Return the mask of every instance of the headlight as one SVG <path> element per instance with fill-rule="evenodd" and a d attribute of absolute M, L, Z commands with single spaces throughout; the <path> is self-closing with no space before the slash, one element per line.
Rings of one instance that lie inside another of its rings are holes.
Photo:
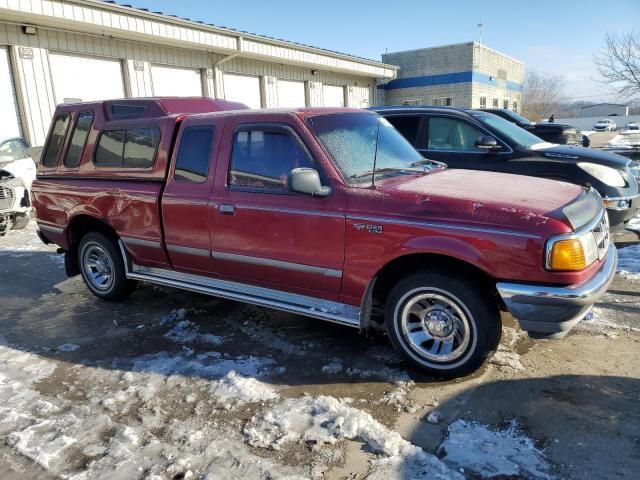
<path fill-rule="evenodd" d="M 580 162 L 576 165 L 595 178 L 609 186 L 618 187 L 624 187 L 626 183 L 623 177 L 618 170 L 605 166 L 597 164 L 584 162 Z"/>
<path fill-rule="evenodd" d="M 547 268 L 551 270 L 566 271 L 579 271 L 589 266 L 598 259 L 598 249 L 596 240 L 593 233 L 590 231 L 576 238 L 552 241 L 548 247 Z"/>

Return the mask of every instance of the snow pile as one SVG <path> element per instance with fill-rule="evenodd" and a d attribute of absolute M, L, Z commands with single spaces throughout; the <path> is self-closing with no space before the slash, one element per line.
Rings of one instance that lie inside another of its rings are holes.
<path fill-rule="evenodd" d="M 349 405 L 349 401 L 327 396 L 306 397 L 286 399 L 275 406 L 252 417 L 243 430 L 250 445 L 257 447 L 279 450 L 289 443 L 304 442 L 318 449 L 324 444 L 333 444 L 344 439 L 363 441 L 373 451 L 386 457 L 375 461 L 373 465 L 374 470 L 379 469 L 381 477 L 391 471 L 412 471 L 411 478 L 458 478 L 455 472 L 449 471 L 435 456 L 431 455 L 404 439 L 396 432 L 390 430 L 367 413 Z"/>
<path fill-rule="evenodd" d="M 504 348 L 505 347 L 500 346 L 495 354 L 491 357 L 490 363 L 499 367 L 500 368 L 507 368 L 518 371 L 524 371 L 525 369 L 521 361 L 521 356 L 515 352 Z"/>
<path fill-rule="evenodd" d="M 46 469 L 52 476 L 77 480 L 100 478 L 300 478 L 307 476 L 306 467 L 296 468 L 282 466 L 253 454 L 245 444 L 242 435 L 218 425 L 214 415 L 216 399 L 210 397 L 209 388 L 232 399 L 235 394 L 243 400 L 272 397 L 275 393 L 253 378 L 240 379 L 238 372 L 255 375 L 264 375 L 279 371 L 272 360 L 253 357 L 226 357 L 217 352 L 197 355 L 185 350 L 174 356 L 166 352 L 132 359 L 120 359 L 108 368 L 60 365 L 68 379 L 68 394 L 46 396 L 38 391 L 36 382 L 45 381 L 58 367 L 58 362 L 46 360 L 35 354 L 12 348 L 0 337 L 0 435 L 9 446 Z M 209 381 L 207 376 L 223 376 L 220 381 Z M 70 400 L 72 393 L 80 393 L 77 401 Z M 190 409 L 186 419 L 183 414 L 185 409 Z"/>
<path fill-rule="evenodd" d="M 235 371 L 231 371 L 221 379 L 212 383 L 210 390 L 211 394 L 228 410 L 238 405 L 249 403 L 261 402 L 278 398 L 278 395 L 273 387 L 250 377 L 245 377 L 238 375 Z"/>
<path fill-rule="evenodd" d="M 518 426 L 513 420 L 505 430 L 492 430 L 481 424 L 460 419 L 456 421 L 449 426 L 447 439 L 440 445 L 440 450 L 445 457 L 440 456 L 446 464 L 452 467 L 470 470 L 482 477 L 505 477 L 546 479 L 550 478 L 550 467 L 542 451 L 535 447 L 533 440 L 519 432 Z"/>
<path fill-rule="evenodd" d="M 80 348 L 80 346 L 76 344 L 70 343 L 67 343 L 60 345 L 55 349 L 61 352 L 71 352 L 76 350 Z"/>
<path fill-rule="evenodd" d="M 619 259 L 618 264 L 618 272 L 627 279 L 636 280 L 640 280 L 640 244 L 635 244 L 637 245 L 628 246 L 618 250 Z"/>

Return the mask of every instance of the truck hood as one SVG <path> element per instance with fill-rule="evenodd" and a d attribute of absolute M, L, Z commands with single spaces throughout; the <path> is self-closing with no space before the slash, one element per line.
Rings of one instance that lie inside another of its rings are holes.
<path fill-rule="evenodd" d="M 573 184 L 531 177 L 491 172 L 454 169 L 434 173 L 418 177 L 401 177 L 384 183 L 378 187 L 403 204 L 402 211 L 412 216 L 422 216 L 432 220 L 497 227 L 503 229 L 523 230 L 530 233 L 542 234 L 548 228 L 554 233 L 569 231 L 576 227 L 565 215 L 562 208 L 586 195 L 585 189 Z M 600 206 L 596 205 L 590 209 L 595 213 Z"/>
<path fill-rule="evenodd" d="M 629 161 L 628 159 L 618 155 L 603 151 L 590 148 L 576 146 L 545 143 L 541 143 L 533 146 L 532 148 L 538 155 L 550 158 L 558 158 L 568 162 L 589 162 L 617 169 L 625 169 Z"/>

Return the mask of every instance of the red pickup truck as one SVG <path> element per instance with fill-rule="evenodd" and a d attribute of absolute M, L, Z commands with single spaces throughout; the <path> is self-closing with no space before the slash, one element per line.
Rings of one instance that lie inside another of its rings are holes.
<path fill-rule="evenodd" d="M 57 108 L 32 191 L 41 240 L 61 246 L 68 275 L 82 274 L 88 288 L 101 299 L 118 300 L 131 293 L 139 281 L 175 287 L 287 311 L 362 329 L 383 323 L 394 345 L 411 364 L 443 377 L 461 376 L 479 367 L 496 350 L 501 332 L 500 310 L 509 311 L 532 337 L 561 337 L 588 313 L 591 306 L 606 290 L 614 274 L 618 255 L 609 241 L 607 217 L 598 193 L 578 186 L 547 180 L 479 171 L 451 170 L 418 154 L 390 124 L 375 113 L 356 109 L 249 110 L 238 104 L 205 98 L 156 98 L 62 105 Z"/>

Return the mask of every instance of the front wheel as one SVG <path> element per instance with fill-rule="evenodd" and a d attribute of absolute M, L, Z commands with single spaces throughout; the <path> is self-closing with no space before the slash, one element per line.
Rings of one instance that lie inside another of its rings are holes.
<path fill-rule="evenodd" d="M 78 250 L 78 263 L 82 277 L 90 291 L 99 298 L 107 300 L 121 300 L 127 297 L 135 288 L 137 282 L 127 279 L 122 256 L 113 241 L 101 233 L 94 232 L 86 235 L 81 239 Z"/>
<path fill-rule="evenodd" d="M 489 291 L 478 282 L 442 271 L 433 270 L 411 275 L 399 282 L 391 291 L 386 306 L 386 326 L 394 347 L 401 352 L 409 363 L 433 375 L 448 378 L 466 375 L 480 367 L 497 349 L 501 333 L 501 323 L 497 303 Z"/>

